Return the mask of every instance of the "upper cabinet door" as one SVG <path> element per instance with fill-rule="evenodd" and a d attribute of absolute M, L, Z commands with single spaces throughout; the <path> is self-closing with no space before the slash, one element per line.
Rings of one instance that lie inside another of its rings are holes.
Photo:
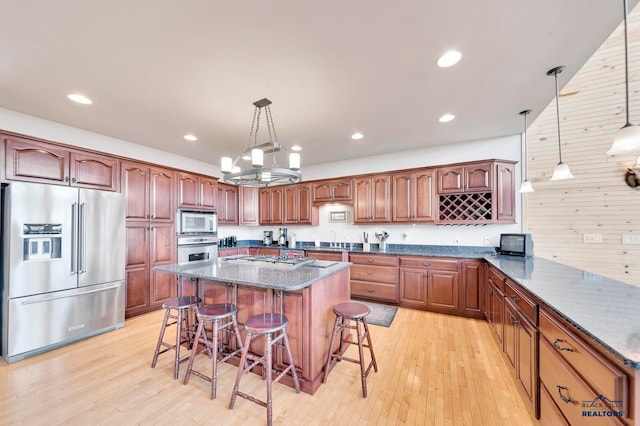
<path fill-rule="evenodd" d="M 216 208 L 217 185 L 217 180 L 208 178 L 200 177 L 199 181 L 200 183 L 200 207 L 204 209 L 210 209 L 212 210 Z"/>
<path fill-rule="evenodd" d="M 175 215 L 176 206 L 174 193 L 175 183 L 175 174 L 172 170 L 151 167 L 149 170 L 149 209 L 150 219 L 154 221 L 173 222 Z"/>
<path fill-rule="evenodd" d="M 393 187 L 393 213 L 392 217 L 394 222 L 410 222 L 413 220 L 415 213 L 412 202 L 415 198 L 414 194 L 415 190 L 412 185 L 412 173 L 405 173 L 407 174 L 396 175 L 392 177 Z"/>
<path fill-rule="evenodd" d="M 6 178 L 10 180 L 16 180 L 55 184 L 69 184 L 69 167 L 70 155 L 69 151 L 48 144 L 9 136 L 3 138 L 6 144 Z"/>
<path fill-rule="evenodd" d="M 416 172 L 413 174 L 414 192 L 414 215 L 413 220 L 417 222 L 426 222 L 434 220 L 434 202 L 435 198 L 434 189 L 434 170 L 426 170 L 424 171 Z"/>
<path fill-rule="evenodd" d="M 491 191 L 492 187 L 491 176 L 491 163 L 480 163 L 473 165 L 465 166 L 464 170 L 465 182 L 465 191 L 471 192 L 474 191 Z"/>
<path fill-rule="evenodd" d="M 198 177 L 194 175 L 180 172 L 178 175 L 178 207 L 183 208 L 194 208 L 198 207 L 199 201 L 199 184 Z"/>
<path fill-rule="evenodd" d="M 463 182 L 463 167 L 448 167 L 438 169 L 438 193 L 455 193 L 464 191 Z"/>
<path fill-rule="evenodd" d="M 71 186 L 98 189 L 112 191 L 118 190 L 118 161 L 114 158 L 106 156 L 77 152 L 71 152 L 70 157 L 70 176 Z"/>
<path fill-rule="evenodd" d="M 149 220 L 148 204 L 149 200 L 149 170 L 147 166 L 139 163 L 127 162 L 121 162 L 121 191 L 126 194 L 127 205 L 126 212 L 126 220 Z"/>

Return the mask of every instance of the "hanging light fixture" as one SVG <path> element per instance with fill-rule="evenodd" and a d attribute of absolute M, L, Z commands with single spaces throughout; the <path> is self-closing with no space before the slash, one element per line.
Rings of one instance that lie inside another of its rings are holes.
<path fill-rule="evenodd" d="M 527 115 L 533 111 L 531 110 L 523 110 L 519 114 L 524 116 L 524 128 L 523 137 L 524 157 L 523 166 L 525 179 L 521 184 L 520 193 L 527 193 L 535 191 L 531 184 L 527 178 L 528 170 L 528 166 L 526 162 L 527 160 L 527 139 L 526 135 L 527 129 Z"/>
<path fill-rule="evenodd" d="M 559 163 L 554 167 L 553 174 L 550 180 L 563 180 L 575 178 L 571 173 L 568 165 L 562 162 L 561 143 L 560 126 L 559 103 L 559 98 L 558 79 L 557 75 L 564 70 L 564 66 L 558 66 L 548 71 L 546 75 L 554 75 L 555 79 L 555 90 L 557 123 L 558 137 L 559 159 Z"/>
<path fill-rule="evenodd" d="M 611 147 L 607 152 L 608 155 L 612 155 L 624 153 L 640 149 L 640 127 L 637 126 L 630 123 L 629 110 L 629 82 L 628 59 L 627 8 L 627 0 L 623 0 L 624 14 L 624 38 L 625 60 L 625 80 L 626 102 L 626 124 L 617 132 Z"/>
<path fill-rule="evenodd" d="M 247 148 L 234 158 L 228 157 L 221 157 L 221 169 L 224 181 L 234 185 L 254 187 L 266 187 L 281 184 L 301 182 L 300 163 L 300 154 L 296 152 L 291 152 L 283 145 L 278 142 L 270 109 L 271 100 L 265 98 L 253 103 L 255 107 Z M 260 124 L 261 113 L 264 109 L 269 138 L 269 142 L 260 144 L 256 143 Z M 288 155 L 289 168 L 279 167 L 276 156 L 281 152 Z M 244 169 L 238 166 L 238 162 L 242 159 L 251 161 L 251 166 Z M 265 167 L 265 160 L 271 154 L 271 165 Z"/>

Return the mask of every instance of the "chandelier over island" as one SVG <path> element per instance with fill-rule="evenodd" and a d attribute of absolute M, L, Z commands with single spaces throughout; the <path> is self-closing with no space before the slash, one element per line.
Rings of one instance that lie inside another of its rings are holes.
<path fill-rule="evenodd" d="M 297 183 L 301 181 L 300 164 L 300 153 L 294 152 L 278 142 L 270 108 L 271 101 L 265 98 L 253 103 L 255 109 L 247 147 L 234 158 L 228 157 L 221 157 L 221 168 L 224 182 L 240 186 L 257 187 L 267 187 L 282 184 Z M 257 139 L 260 126 L 260 120 L 263 110 L 268 131 L 269 141 L 259 144 Z M 281 167 L 278 162 L 278 156 L 288 159 L 288 168 Z M 242 160 L 251 162 L 247 167 L 242 167 L 238 164 Z M 270 156 L 270 165 L 265 165 L 265 160 L 269 160 Z"/>

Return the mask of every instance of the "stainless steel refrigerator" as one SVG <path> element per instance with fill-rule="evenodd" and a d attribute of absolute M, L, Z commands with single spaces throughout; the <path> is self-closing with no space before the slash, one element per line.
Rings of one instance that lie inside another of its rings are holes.
<path fill-rule="evenodd" d="M 84 338 L 124 326 L 125 304 L 125 258 L 126 254 L 125 225 L 125 194 L 95 190 L 31 183 L 15 182 L 2 187 L 3 286 L 2 291 L 2 355 L 8 363 Z"/>

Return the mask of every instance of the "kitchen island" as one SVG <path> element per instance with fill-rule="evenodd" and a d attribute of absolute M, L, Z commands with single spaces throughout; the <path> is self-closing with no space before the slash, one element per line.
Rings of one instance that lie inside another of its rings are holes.
<path fill-rule="evenodd" d="M 336 304 L 350 301 L 350 263 L 341 261 L 325 267 L 302 265 L 292 268 L 236 263 L 221 258 L 215 261 L 194 262 L 190 264 L 157 266 L 154 270 L 174 274 L 178 277 L 178 293 L 182 295 L 199 295 L 206 304 L 226 302 L 238 305 L 238 322 L 244 337 L 244 322 L 253 316 L 266 312 L 284 313 L 289 320 L 288 335 L 295 366 L 300 380 L 301 390 L 312 395 L 321 383 L 335 317 L 332 310 Z M 279 369 L 290 361 L 279 347 L 274 358 L 275 368 Z M 262 354 L 261 340 L 252 344 L 251 349 L 254 353 Z M 293 385 L 286 376 L 281 383 Z"/>

